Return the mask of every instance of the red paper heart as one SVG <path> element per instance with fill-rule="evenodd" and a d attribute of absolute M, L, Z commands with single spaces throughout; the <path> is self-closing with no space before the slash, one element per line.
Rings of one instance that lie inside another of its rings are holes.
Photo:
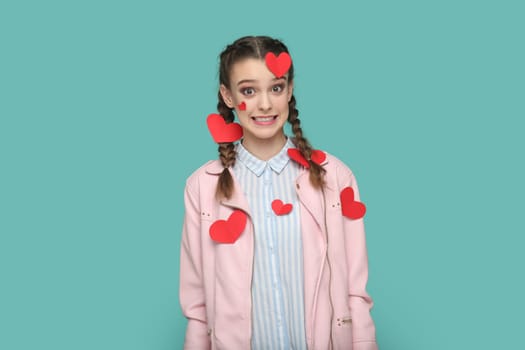
<path fill-rule="evenodd" d="M 213 138 L 216 143 L 227 143 L 236 141 L 240 139 L 243 135 L 242 127 L 237 123 L 231 123 L 227 124 L 222 116 L 218 114 L 210 114 L 207 118 L 207 122 L 208 128 Z"/>
<path fill-rule="evenodd" d="M 284 204 L 280 199 L 275 199 L 277 200 L 272 201 L 271 205 L 272 209 L 276 215 L 284 215 L 289 214 L 292 210 L 293 207 L 291 203 Z"/>
<path fill-rule="evenodd" d="M 354 192 L 352 187 L 347 187 L 343 189 L 340 195 L 342 211 L 343 215 L 351 219 L 357 219 L 361 218 L 365 215 L 366 211 L 365 205 L 361 202 L 354 200 Z"/>
<path fill-rule="evenodd" d="M 309 169 L 310 165 L 297 148 L 289 148 L 287 151 L 289 157 L 306 168 Z M 317 164 L 320 165 L 325 161 L 326 157 L 326 153 L 322 151 L 318 150 L 313 150 L 311 154 L 311 160 Z"/>
<path fill-rule="evenodd" d="M 239 210 L 235 210 L 229 217 L 227 220 L 217 220 L 211 225 L 209 230 L 210 236 L 213 240 L 219 243 L 234 243 L 242 233 L 246 225 L 247 217 L 243 211 Z"/>
<path fill-rule="evenodd" d="M 245 111 L 246 109 L 246 104 L 244 101 L 242 102 L 237 106 L 240 111 Z"/>
<path fill-rule="evenodd" d="M 313 150 L 311 154 L 311 160 L 315 163 L 319 165 L 320 165 L 325 161 L 326 157 L 326 153 L 322 151 L 318 150 Z"/>
<path fill-rule="evenodd" d="M 310 166 L 306 159 L 303 157 L 299 150 L 300 149 L 293 148 L 289 148 L 287 151 L 288 154 L 291 159 L 302 165 L 306 168 L 309 168 Z"/>
<path fill-rule="evenodd" d="M 291 58 L 289 54 L 285 52 L 281 52 L 277 57 L 273 52 L 268 52 L 265 57 L 266 64 L 268 68 L 277 78 L 281 78 L 285 74 L 287 73 L 291 66 Z"/>

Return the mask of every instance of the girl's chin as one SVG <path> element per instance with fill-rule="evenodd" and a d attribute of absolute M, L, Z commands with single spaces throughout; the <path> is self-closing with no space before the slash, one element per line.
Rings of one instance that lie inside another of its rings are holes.
<path fill-rule="evenodd" d="M 282 138 L 286 139 L 286 135 L 285 137 L 284 132 L 281 128 L 280 130 L 266 130 L 267 132 L 260 130 L 253 132 L 253 129 L 251 132 L 245 131 L 243 138 L 246 141 L 250 142 L 254 142 L 261 143 L 259 142 L 267 143 L 271 143 L 275 142 L 278 143 L 282 142 Z"/>

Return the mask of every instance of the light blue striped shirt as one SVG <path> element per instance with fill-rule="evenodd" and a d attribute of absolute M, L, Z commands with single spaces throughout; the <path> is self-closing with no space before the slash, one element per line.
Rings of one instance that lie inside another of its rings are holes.
<path fill-rule="evenodd" d="M 264 162 L 251 154 L 240 144 L 236 145 L 237 159 L 233 171 L 248 201 L 251 211 L 255 234 L 254 261 L 252 288 L 252 350 L 280 349 L 306 349 L 304 318 L 303 259 L 299 203 L 293 186 L 301 168 L 296 162 L 291 162 L 286 150 L 295 145 L 288 139 L 282 150 L 270 160 Z M 274 199 L 281 199 L 285 203 L 291 203 L 293 207 L 289 214 L 277 216 L 273 211 L 271 204 Z"/>

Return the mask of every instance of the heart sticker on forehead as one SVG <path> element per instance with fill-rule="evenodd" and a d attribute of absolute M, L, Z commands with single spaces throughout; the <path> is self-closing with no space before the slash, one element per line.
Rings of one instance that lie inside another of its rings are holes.
<path fill-rule="evenodd" d="M 277 78 L 280 78 L 286 74 L 290 68 L 292 63 L 290 55 L 285 52 L 281 52 L 277 57 L 274 53 L 270 52 L 265 55 L 265 61 L 268 68 Z"/>
<path fill-rule="evenodd" d="M 240 139 L 243 135 L 242 127 L 237 123 L 231 123 L 227 124 L 222 116 L 218 114 L 210 114 L 207 118 L 207 125 L 210 132 L 213 138 L 216 143 L 225 143 L 234 142 Z"/>

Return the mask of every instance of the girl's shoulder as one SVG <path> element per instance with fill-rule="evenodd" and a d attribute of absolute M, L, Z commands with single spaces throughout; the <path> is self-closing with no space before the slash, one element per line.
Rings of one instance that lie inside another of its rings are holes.
<path fill-rule="evenodd" d="M 210 177 L 215 177 L 221 173 L 224 168 L 221 163 L 218 159 L 208 161 L 198 168 L 187 178 L 186 183 L 187 186 L 196 186 L 202 183 L 210 182 Z"/>
<path fill-rule="evenodd" d="M 332 170 L 333 171 L 343 172 L 347 172 L 351 174 L 353 173 L 350 167 L 338 157 L 328 152 L 324 151 L 323 151 L 326 157 L 326 159 L 324 163 L 324 168 L 328 171 Z"/>
<path fill-rule="evenodd" d="M 338 187 L 347 185 L 355 183 L 356 179 L 353 171 L 346 163 L 336 156 L 325 151 L 326 158 L 323 164 L 323 168 L 324 168 L 326 172 L 325 176 L 328 183 L 337 184 Z"/>

